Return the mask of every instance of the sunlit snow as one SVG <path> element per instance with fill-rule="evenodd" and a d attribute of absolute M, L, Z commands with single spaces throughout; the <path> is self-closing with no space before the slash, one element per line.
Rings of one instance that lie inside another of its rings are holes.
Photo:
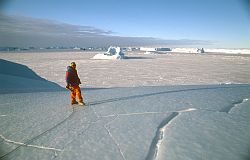
<path fill-rule="evenodd" d="M 92 58 L 93 54 L 84 53 L 0 53 L 0 72 L 0 159 L 67 159 L 134 160 L 152 159 L 191 160 L 211 159 L 216 160 L 226 159 L 231 160 L 249 159 L 250 140 L 250 109 L 249 56 L 199 55 L 172 54 L 160 55 L 128 55 L 128 58 L 122 61 L 99 61 Z M 69 91 L 65 90 L 63 81 L 67 65 L 72 61 L 76 62 L 79 75 L 82 81 L 82 91 L 87 103 L 86 107 L 74 106 L 70 105 Z M 189 83 L 179 83 L 182 76 Z M 225 84 L 227 80 L 232 84 Z"/>

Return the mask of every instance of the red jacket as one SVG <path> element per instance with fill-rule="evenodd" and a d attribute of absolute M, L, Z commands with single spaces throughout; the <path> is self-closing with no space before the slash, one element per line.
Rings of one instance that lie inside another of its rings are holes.
<path fill-rule="evenodd" d="M 77 72 L 78 71 L 70 66 L 67 67 L 66 76 L 66 80 L 67 84 L 69 84 L 71 86 L 79 86 L 77 85 L 81 84 L 81 82 L 78 76 Z"/>

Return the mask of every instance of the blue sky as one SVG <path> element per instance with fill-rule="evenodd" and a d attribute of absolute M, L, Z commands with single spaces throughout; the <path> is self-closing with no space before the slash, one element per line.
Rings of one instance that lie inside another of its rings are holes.
<path fill-rule="evenodd" d="M 244 3 L 244 0 L 72 0 L 68 1 L 64 0 L 10 0 L 3 5 L 2 9 L 5 14 L 23 16 L 34 18 L 45 19 L 74 25 L 85 26 L 90 26 L 107 31 L 111 31 L 113 36 L 134 37 L 152 37 L 167 40 L 182 40 L 182 39 L 207 41 L 211 42 L 211 47 L 232 48 L 250 48 L 250 15 L 248 3 Z"/>

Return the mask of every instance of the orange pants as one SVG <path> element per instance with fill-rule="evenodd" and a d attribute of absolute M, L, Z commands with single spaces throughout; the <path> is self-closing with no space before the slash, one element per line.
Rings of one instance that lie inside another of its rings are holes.
<path fill-rule="evenodd" d="M 77 97 L 79 102 L 83 102 L 83 97 L 82 99 L 81 91 L 79 86 L 72 86 L 71 97 L 71 102 L 75 102 L 76 101 L 76 97 Z"/>

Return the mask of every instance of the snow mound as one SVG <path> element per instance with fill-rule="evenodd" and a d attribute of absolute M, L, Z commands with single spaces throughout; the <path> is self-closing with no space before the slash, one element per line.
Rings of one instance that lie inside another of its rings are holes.
<path fill-rule="evenodd" d="M 94 59 L 124 59 L 124 54 L 121 49 L 120 47 L 111 47 L 113 46 L 109 47 L 108 51 L 104 53 L 100 53 L 95 55 L 93 58 Z"/>
<path fill-rule="evenodd" d="M 25 92 L 44 91 L 61 90 L 62 88 L 58 85 L 55 83 L 45 80 L 47 79 L 42 78 L 30 69 L 27 66 L 12 62 L 1 59 L 0 60 L 0 93 L 8 93 Z"/>
<path fill-rule="evenodd" d="M 26 78 L 38 80 L 46 80 L 44 79 L 39 76 L 34 72 L 26 66 L 21 64 L 16 63 L 1 59 L 0 60 L 0 74 L 2 74 L 14 76 Z"/>

